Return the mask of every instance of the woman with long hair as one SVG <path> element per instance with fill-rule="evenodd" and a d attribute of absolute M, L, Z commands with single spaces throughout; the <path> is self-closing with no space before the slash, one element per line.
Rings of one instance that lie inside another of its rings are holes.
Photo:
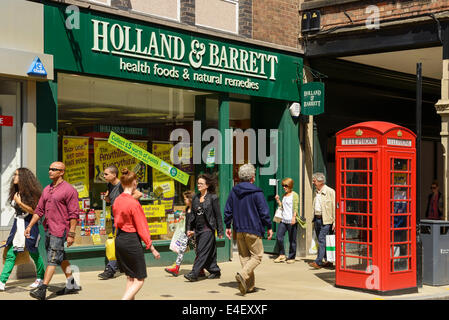
<path fill-rule="evenodd" d="M 221 275 L 221 271 L 217 263 L 217 254 L 215 234 L 216 230 L 220 239 L 223 238 L 224 232 L 222 217 L 218 197 L 215 193 L 216 187 L 216 181 L 215 177 L 208 174 L 200 174 L 197 180 L 197 186 L 199 193 L 194 196 L 192 200 L 192 219 L 187 224 L 187 236 L 191 237 L 195 235 L 196 249 L 197 255 L 191 272 L 183 276 L 190 281 L 197 281 L 202 270 L 205 269 L 210 273 L 207 279 L 218 279 Z"/>
<path fill-rule="evenodd" d="M 160 253 L 153 247 L 146 218 L 141 205 L 132 195 L 137 187 L 137 175 L 133 172 L 125 168 L 121 170 L 120 182 L 124 190 L 115 200 L 113 207 L 115 227 L 117 231 L 117 235 L 115 241 L 116 255 L 119 269 L 127 275 L 127 283 L 125 292 L 121 300 L 134 300 L 137 293 L 142 287 L 147 274 L 143 248 L 140 241 L 143 241 L 146 245 L 146 249 L 150 249 L 153 255 L 156 259 L 160 259 Z"/>
<path fill-rule="evenodd" d="M 44 278 L 45 270 L 43 261 L 38 251 L 39 233 L 38 225 L 36 223 L 31 229 L 30 238 L 25 237 L 25 230 L 32 218 L 35 209 L 37 205 L 42 192 L 41 187 L 34 174 L 28 168 L 18 168 L 14 173 L 10 183 L 8 202 L 15 211 L 15 217 L 13 225 L 6 243 L 7 247 L 3 250 L 7 250 L 6 259 L 3 270 L 0 276 L 0 291 L 4 291 L 6 283 L 14 267 L 17 256 L 19 252 L 23 252 L 27 249 L 36 266 L 37 278 L 34 283 L 29 286 L 35 288 L 41 284 Z"/>
<path fill-rule="evenodd" d="M 298 222 L 300 218 L 299 213 L 299 196 L 293 189 L 294 181 L 290 178 L 286 178 L 282 180 L 282 187 L 284 190 L 284 194 L 282 198 L 282 201 L 278 194 L 275 198 L 278 204 L 282 209 L 282 220 L 279 224 L 277 232 L 277 242 L 279 249 L 279 256 L 273 262 L 278 263 L 285 262 L 290 264 L 295 262 L 297 241 L 296 239 L 297 235 Z M 289 238 L 289 253 L 288 257 L 285 255 L 284 238 L 286 232 L 288 232 Z"/>

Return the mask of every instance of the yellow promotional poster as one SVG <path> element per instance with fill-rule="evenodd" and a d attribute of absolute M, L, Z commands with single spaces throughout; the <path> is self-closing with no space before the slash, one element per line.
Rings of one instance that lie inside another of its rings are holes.
<path fill-rule="evenodd" d="M 64 136 L 62 142 L 62 160 L 66 167 L 64 179 L 68 182 L 77 190 L 79 198 L 85 198 L 89 197 L 89 156 L 88 152 L 89 144 L 89 137 L 74 137 Z"/>
<path fill-rule="evenodd" d="M 173 198 L 171 199 L 167 199 L 161 200 L 161 206 L 162 204 L 165 208 L 165 210 L 169 211 L 173 210 L 173 206 L 174 200 Z"/>
<path fill-rule="evenodd" d="M 167 229 L 167 222 L 159 222 L 157 223 L 148 223 L 150 234 L 151 235 L 163 235 L 167 234 L 168 230 Z"/>
<path fill-rule="evenodd" d="M 136 173 L 138 178 L 138 182 L 148 182 L 148 176 L 147 167 L 143 162 L 129 154 L 119 149 L 108 143 L 108 141 L 103 139 L 95 139 L 94 144 L 94 157 L 95 173 L 94 182 L 97 183 L 105 182 L 103 179 L 103 173 L 106 168 L 111 165 L 115 165 L 120 172 L 121 169 L 126 167 Z M 133 141 L 134 144 L 145 150 L 147 149 L 147 141 Z"/>
<path fill-rule="evenodd" d="M 180 170 L 152 154 L 130 141 L 111 131 L 109 136 L 108 143 L 140 160 L 144 163 L 162 172 L 168 176 L 180 182 L 185 185 L 189 182 L 190 175 Z"/>
<path fill-rule="evenodd" d="M 163 198 L 174 198 L 175 192 L 174 180 L 168 176 L 164 173 L 158 170 L 152 170 L 153 182 L 153 191 L 159 186 L 163 189 Z M 169 143 L 153 143 L 152 148 L 153 155 L 170 164 L 171 164 L 170 159 L 170 155 L 173 145 Z"/>
<path fill-rule="evenodd" d="M 142 205 L 142 207 L 146 217 L 148 218 L 159 217 L 165 217 L 165 206 L 163 205 Z"/>

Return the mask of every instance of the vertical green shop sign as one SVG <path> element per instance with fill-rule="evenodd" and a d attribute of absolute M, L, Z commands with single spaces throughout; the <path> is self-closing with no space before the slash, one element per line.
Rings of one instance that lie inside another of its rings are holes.
<path fill-rule="evenodd" d="M 307 83 L 302 85 L 301 92 L 301 106 L 302 104 L 301 114 L 306 115 L 318 115 L 324 112 L 324 96 L 325 92 L 324 83 L 320 82 L 313 82 Z"/>
<path fill-rule="evenodd" d="M 302 68 L 302 60 L 298 55 L 281 53 L 273 50 L 266 50 L 262 47 L 233 41 L 220 41 L 220 39 L 116 16 L 97 13 L 80 9 L 79 16 L 80 28 L 66 29 L 65 22 L 67 17 L 65 12 L 66 6 L 57 4 L 45 4 L 45 52 L 54 55 L 54 68 L 59 70 L 163 84 L 215 91 L 235 93 L 294 101 L 298 101 L 299 95 L 295 82 L 297 65 Z"/>

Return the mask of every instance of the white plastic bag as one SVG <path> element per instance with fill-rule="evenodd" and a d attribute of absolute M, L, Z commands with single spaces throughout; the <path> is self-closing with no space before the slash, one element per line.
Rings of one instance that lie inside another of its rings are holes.
<path fill-rule="evenodd" d="M 309 249 L 309 254 L 313 255 L 318 253 L 318 242 L 316 234 L 315 229 L 313 229 L 313 233 L 312 238 L 311 245 Z"/>
<path fill-rule="evenodd" d="M 326 260 L 329 262 L 335 262 L 335 235 L 326 235 Z"/>
<path fill-rule="evenodd" d="M 178 223 L 175 230 L 174 234 L 173 234 L 169 249 L 176 253 L 178 253 L 180 248 L 185 247 L 187 244 L 188 238 L 185 233 L 185 224 L 182 220 L 182 222 Z"/>

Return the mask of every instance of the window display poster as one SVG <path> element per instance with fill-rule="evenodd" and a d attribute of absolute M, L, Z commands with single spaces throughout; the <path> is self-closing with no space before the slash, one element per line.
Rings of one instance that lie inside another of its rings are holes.
<path fill-rule="evenodd" d="M 118 168 L 119 172 L 126 167 L 136 173 L 138 178 L 138 182 L 147 182 L 148 178 L 147 165 L 131 155 L 123 151 L 108 143 L 108 141 L 103 139 L 95 139 L 94 144 L 94 156 L 95 172 L 94 183 L 106 182 L 103 178 L 103 173 L 106 168 L 111 165 L 114 165 Z M 133 141 L 134 144 L 147 151 L 147 141 Z"/>
<path fill-rule="evenodd" d="M 175 192 L 174 180 L 161 171 L 152 169 L 153 181 L 153 191 L 159 186 L 163 189 L 163 198 L 167 200 L 172 198 L 172 203 L 174 198 Z M 170 155 L 173 145 L 169 143 L 152 143 L 152 151 L 153 155 L 170 164 L 171 164 L 170 159 Z"/>
<path fill-rule="evenodd" d="M 64 178 L 68 182 L 77 190 L 79 198 L 85 198 L 89 197 L 89 156 L 88 152 L 89 144 L 89 137 L 75 137 L 63 136 L 62 145 L 62 160 L 66 167 Z"/>
<path fill-rule="evenodd" d="M 149 229 L 151 235 L 163 235 L 167 234 L 168 231 L 167 226 L 168 228 L 167 222 L 160 222 L 156 223 L 148 223 Z"/>

